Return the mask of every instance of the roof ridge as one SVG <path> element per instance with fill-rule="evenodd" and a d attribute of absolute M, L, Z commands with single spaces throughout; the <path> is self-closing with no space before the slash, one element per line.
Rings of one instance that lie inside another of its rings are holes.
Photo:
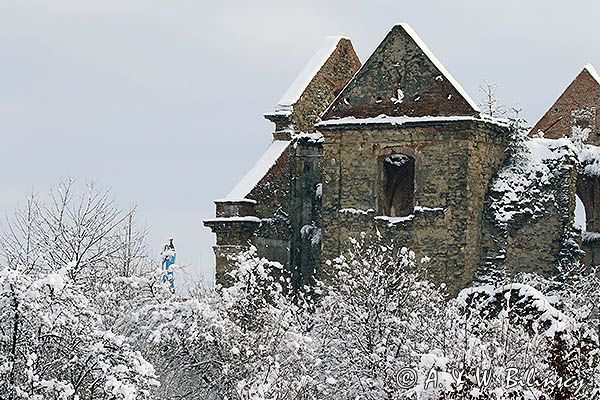
<path fill-rule="evenodd" d="M 600 86 L 600 76 L 596 70 L 591 63 L 589 63 L 585 65 L 584 70 L 586 70 L 596 81 Z"/>

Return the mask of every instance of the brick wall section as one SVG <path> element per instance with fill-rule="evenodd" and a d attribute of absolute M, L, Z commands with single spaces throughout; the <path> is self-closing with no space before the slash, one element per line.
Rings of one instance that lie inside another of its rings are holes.
<path fill-rule="evenodd" d="M 596 145 L 600 145 L 600 85 L 585 68 L 566 89 L 552 106 L 538 122 L 531 131 L 530 135 L 534 135 L 540 130 L 544 132 L 544 137 L 549 138 L 558 138 L 570 136 L 572 127 L 577 121 L 577 114 L 586 114 L 585 110 L 593 108 L 593 112 L 589 119 L 592 131 L 587 143 Z"/>

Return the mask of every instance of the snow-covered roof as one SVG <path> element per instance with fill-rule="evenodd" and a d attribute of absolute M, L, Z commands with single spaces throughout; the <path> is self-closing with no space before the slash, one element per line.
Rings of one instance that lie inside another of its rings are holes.
<path fill-rule="evenodd" d="M 237 203 L 237 204 L 241 203 L 245 204 L 249 204 L 253 205 L 258 203 L 256 200 L 248 199 L 233 199 L 224 198 L 220 199 L 215 199 L 214 202 L 217 203 Z"/>
<path fill-rule="evenodd" d="M 459 83 L 449 72 L 433 53 L 419 36 L 408 23 L 401 23 L 400 25 L 410 36 L 416 44 L 442 74 L 444 76 L 469 104 L 475 111 L 480 112 L 480 110 L 478 106 Z"/>
<path fill-rule="evenodd" d="M 275 164 L 287 148 L 291 142 L 289 141 L 275 140 L 270 145 L 254 166 L 231 191 L 225 198 L 224 200 L 229 201 L 244 199 Z"/>
<path fill-rule="evenodd" d="M 316 52 L 281 98 L 276 107 L 276 111 L 283 111 L 290 110 L 293 105 L 300 99 L 300 97 L 314 77 L 320 70 L 334 52 L 340 40 L 345 39 L 343 36 L 330 36 L 325 38 L 325 42 L 321 48 Z"/>
<path fill-rule="evenodd" d="M 600 84 L 600 76 L 596 70 L 593 66 L 593 65 L 588 63 L 584 68 L 584 69 L 588 71 L 593 78 Z"/>

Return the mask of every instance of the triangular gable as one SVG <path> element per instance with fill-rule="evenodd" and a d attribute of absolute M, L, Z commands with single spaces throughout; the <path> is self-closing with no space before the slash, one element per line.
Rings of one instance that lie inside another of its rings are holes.
<path fill-rule="evenodd" d="M 349 39 L 342 36 L 327 36 L 322 46 L 311 58 L 281 98 L 276 105 L 276 111 L 283 111 L 290 110 L 295 103 L 299 101 L 301 96 L 314 78 L 321 69 L 330 58 L 340 43 L 344 39 L 349 42 Z"/>
<path fill-rule="evenodd" d="M 263 116 L 276 124 L 276 131 L 274 135 L 275 139 L 290 139 L 290 132 L 314 132 L 314 124 L 318 121 L 320 116 L 336 97 L 360 68 L 361 63 L 349 39 L 341 36 L 331 36 L 326 38 L 324 45 L 316 52 L 278 102 L 273 113 L 267 113 Z"/>
<path fill-rule="evenodd" d="M 598 120 L 600 111 L 600 77 L 592 65 L 588 64 L 584 68 L 569 85 L 556 101 L 538 122 L 531 131 L 530 135 L 535 135 L 543 132 L 544 137 L 551 138 L 558 138 L 570 136 L 572 131 L 573 126 L 589 127 L 592 131 L 590 138 L 594 143 L 598 139 L 600 120 Z"/>
<path fill-rule="evenodd" d="M 399 24 L 394 27 L 359 71 L 325 112 L 323 116 L 323 120 L 353 116 L 358 118 L 375 117 L 380 115 L 417 117 L 428 116 L 473 116 L 479 114 L 479 108 L 461 86 L 444 67 L 408 24 Z"/>

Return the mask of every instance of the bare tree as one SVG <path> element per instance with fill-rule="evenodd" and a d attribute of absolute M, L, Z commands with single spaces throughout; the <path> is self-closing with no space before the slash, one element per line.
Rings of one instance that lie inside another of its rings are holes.
<path fill-rule="evenodd" d="M 496 93 L 497 85 L 489 82 L 486 80 L 479 88 L 481 95 L 481 101 L 480 106 L 485 114 L 491 117 L 502 117 L 506 115 L 506 108 L 500 101 Z"/>
<path fill-rule="evenodd" d="M 141 305 L 160 297 L 159 284 L 152 270 L 153 266 L 146 252 L 144 231 L 137 229 L 134 220 L 135 208 L 125 212 L 117 206 L 108 191 L 98 190 L 91 184 L 82 192 L 76 192 L 73 180 L 68 180 L 51 191 L 47 202 L 33 194 L 28 197 L 24 208 L 7 221 L 0 237 L 0 399 L 116 399 L 151 398 L 150 389 L 155 385 L 154 368 L 136 351 L 122 334 L 119 319 Z"/>

